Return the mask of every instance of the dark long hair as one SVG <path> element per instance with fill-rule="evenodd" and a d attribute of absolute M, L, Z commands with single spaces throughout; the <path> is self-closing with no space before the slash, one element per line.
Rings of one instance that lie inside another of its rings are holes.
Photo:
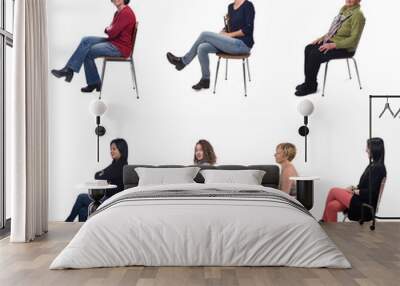
<path fill-rule="evenodd" d="M 130 3 L 130 0 L 124 0 L 124 4 L 127 5 Z M 110 1 L 113 2 L 113 0 Z"/>
<path fill-rule="evenodd" d="M 216 155 L 212 146 L 207 140 L 201 139 L 195 144 L 194 153 L 194 163 L 197 164 L 204 162 L 209 163 L 207 164 L 213 165 L 216 163 L 217 159 Z M 204 155 L 203 161 L 202 159 L 201 162 L 196 158 L 196 147 L 197 145 L 201 145 Z"/>
<path fill-rule="evenodd" d="M 125 140 L 121 138 L 118 138 L 111 141 L 110 146 L 113 144 L 115 144 L 121 155 L 121 158 L 119 159 L 122 163 L 124 165 L 128 164 L 128 145 L 126 141 Z"/>
<path fill-rule="evenodd" d="M 372 138 L 368 139 L 367 144 L 367 148 L 369 149 L 371 158 L 374 163 L 379 163 L 384 165 L 385 153 L 384 141 L 382 138 L 374 137 L 376 138 Z"/>

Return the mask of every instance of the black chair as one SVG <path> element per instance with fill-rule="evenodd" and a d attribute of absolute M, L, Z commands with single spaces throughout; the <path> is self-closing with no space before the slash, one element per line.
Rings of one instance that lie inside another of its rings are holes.
<path fill-rule="evenodd" d="M 372 223 L 370 227 L 371 231 L 375 230 L 376 218 L 376 214 L 378 211 L 379 206 L 381 198 L 383 194 L 384 188 L 385 188 L 386 178 L 383 178 L 379 192 L 379 195 L 376 207 L 366 203 L 363 203 L 361 209 L 361 218 L 359 222 L 362 226 L 365 221 L 365 209 L 368 209 L 371 213 L 372 219 Z"/>
<path fill-rule="evenodd" d="M 352 79 L 352 77 L 349 60 L 351 60 L 353 61 L 357 76 L 360 89 L 362 89 L 362 87 L 359 72 L 358 65 L 356 60 L 353 55 L 353 57 L 341 59 L 333 59 L 325 63 L 325 72 L 324 76 L 323 89 L 322 96 L 325 96 L 326 81 L 327 77 L 328 69 L 329 62 L 335 60 L 346 60 L 347 64 L 348 71 L 350 80 Z"/>
<path fill-rule="evenodd" d="M 132 80 L 134 85 L 133 88 L 136 91 L 137 99 L 139 99 L 139 94 L 136 77 L 135 64 L 134 66 L 133 52 L 135 47 L 136 39 L 138 28 L 138 23 L 137 21 L 135 27 L 133 31 L 132 42 L 132 49 L 131 54 L 129 58 L 119 57 L 104 57 L 103 60 L 103 64 L 101 78 L 102 85 L 104 85 L 104 83 L 105 71 L 107 62 L 129 62 L 130 64 L 132 76 Z M 102 88 L 100 92 L 100 94 L 99 98 L 101 99 L 102 92 L 103 88 Z"/>

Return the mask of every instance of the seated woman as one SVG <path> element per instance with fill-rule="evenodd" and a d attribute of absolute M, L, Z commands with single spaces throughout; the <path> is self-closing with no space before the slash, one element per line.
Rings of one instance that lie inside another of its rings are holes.
<path fill-rule="evenodd" d="M 248 54 L 253 46 L 254 44 L 253 36 L 255 12 L 253 4 L 247 0 L 235 0 L 228 8 L 228 22 L 227 27 L 223 29 L 220 33 L 206 32 L 201 33 L 197 40 L 187 54 L 182 57 L 176 57 L 171 53 L 167 53 L 167 58 L 170 63 L 175 66 L 177 70 L 182 70 L 185 66 L 189 65 L 196 55 L 198 56 L 201 66 L 202 78 L 197 84 L 192 87 L 194 90 L 208 89 L 210 85 L 210 81 L 209 58 L 208 54 L 221 52 L 229 54 Z"/>
<path fill-rule="evenodd" d="M 321 222 L 337 222 L 337 213 L 348 209 L 348 217 L 352 220 L 359 220 L 361 217 L 361 207 L 363 203 L 371 204 L 375 208 L 376 208 L 383 179 L 386 177 L 386 170 L 384 162 L 384 156 L 385 152 L 384 145 L 384 141 L 380 138 L 373 138 L 367 141 L 367 150 L 368 156 L 371 162 L 367 167 L 361 177 L 357 187 L 352 186 L 347 188 L 334 188 L 330 190 L 327 198 L 325 208 Z M 365 213 L 370 217 L 366 219 L 371 219 L 371 214 L 366 208 Z M 372 200 L 370 203 L 370 194 Z"/>
<path fill-rule="evenodd" d="M 132 41 L 133 32 L 136 24 L 136 18 L 134 13 L 128 5 L 131 0 L 111 0 L 117 8 L 117 12 L 115 12 L 113 20 L 110 26 L 106 27 L 104 31 L 109 37 L 95 37 L 91 36 L 82 38 L 81 42 L 67 63 L 65 67 L 60 70 L 51 70 L 52 74 L 58 78 L 64 77 L 68 83 L 73 79 L 74 72 L 78 74 L 83 63 L 84 65 L 86 80 L 88 85 L 80 90 L 87 93 L 101 90 L 102 85 L 95 62 L 95 58 L 108 56 L 113 57 L 123 57 L 128 58 L 131 54 L 133 42 Z"/>
<path fill-rule="evenodd" d="M 110 144 L 110 150 L 112 162 L 108 167 L 103 170 L 96 173 L 94 178 L 97 180 L 107 180 L 110 184 L 117 185 L 116 189 L 107 190 L 107 194 L 104 200 L 114 195 L 115 194 L 124 190 L 123 179 L 123 167 L 128 164 L 128 145 L 124 139 L 114 139 Z M 68 222 L 73 222 L 78 215 L 79 217 L 79 221 L 82 222 L 86 221 L 88 216 L 88 208 L 90 203 L 92 202 L 87 193 L 83 193 L 78 196 L 69 216 L 65 221 Z"/>
<path fill-rule="evenodd" d="M 216 164 L 217 157 L 216 156 L 213 148 L 211 144 L 206 140 L 202 139 L 197 142 L 195 146 L 194 155 L 194 164 L 197 165 L 201 165 L 205 166 L 207 165 L 211 165 L 211 166 Z"/>
<path fill-rule="evenodd" d="M 361 0 L 346 0 L 345 6 L 340 10 L 339 14 L 334 20 L 327 34 L 316 40 L 305 48 L 305 65 L 304 63 L 305 81 L 303 84 L 297 86 L 295 94 L 297 96 L 305 96 L 316 92 L 318 84 L 317 81 L 317 77 L 321 64 L 330 60 L 335 59 L 350 58 L 354 56 L 365 25 L 365 19 L 360 7 Z"/>
<path fill-rule="evenodd" d="M 292 162 L 296 155 L 296 148 L 294 144 L 288 143 L 280 143 L 276 148 L 275 159 L 277 163 L 281 165 L 281 171 L 279 187 L 280 190 L 290 195 L 295 196 L 296 194 L 296 187 L 294 182 L 289 179 L 291 177 L 297 177 L 298 175 L 297 171 Z"/>

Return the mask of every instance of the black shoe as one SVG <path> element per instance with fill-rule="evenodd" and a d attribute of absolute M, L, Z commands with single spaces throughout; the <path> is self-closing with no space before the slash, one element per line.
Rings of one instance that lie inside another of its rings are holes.
<path fill-rule="evenodd" d="M 64 67 L 64 68 L 60 70 L 56 70 L 56 69 L 51 70 L 51 72 L 55 77 L 60 78 L 65 77 L 65 81 L 70 82 L 72 82 L 71 81 L 73 77 L 73 73 L 72 69 L 68 68 L 69 67 Z"/>
<path fill-rule="evenodd" d="M 317 84 L 313 84 L 307 85 L 309 84 L 304 84 L 303 86 L 299 87 L 299 88 L 295 93 L 295 95 L 300 97 L 301 96 L 306 96 L 317 92 Z"/>
<path fill-rule="evenodd" d="M 178 71 L 182 70 L 186 66 L 183 62 L 181 57 L 177 57 L 172 54 L 173 53 L 168 52 L 167 54 L 167 58 L 170 63 L 175 66 L 175 67 Z"/>
<path fill-rule="evenodd" d="M 101 90 L 101 84 L 99 83 L 97 84 L 89 85 L 83 88 L 81 88 L 81 92 L 86 93 L 90 93 L 94 91 L 95 89 L 98 92 L 102 91 Z"/>
<path fill-rule="evenodd" d="M 301 89 L 305 86 L 305 83 L 303 83 L 301 84 L 296 86 L 296 91 L 300 90 Z"/>
<path fill-rule="evenodd" d="M 210 85 L 210 80 L 208 79 L 202 79 L 195 85 L 191 87 L 195 90 L 208 89 L 209 89 Z"/>
<path fill-rule="evenodd" d="M 321 224 L 325 223 L 326 222 L 322 219 L 320 219 L 319 222 Z"/>

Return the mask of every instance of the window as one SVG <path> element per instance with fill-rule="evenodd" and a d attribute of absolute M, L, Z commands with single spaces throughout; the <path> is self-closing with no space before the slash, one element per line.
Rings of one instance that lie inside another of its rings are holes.
<path fill-rule="evenodd" d="M 13 35 L 14 7 L 14 0 L 0 0 L 0 230 L 1 228 L 0 237 L 4 231 L 5 226 L 9 226 L 10 210 L 10 195 L 6 193 L 5 182 L 5 138 L 5 103 L 6 94 L 10 93 L 11 89 L 11 79 L 12 57 Z"/>

